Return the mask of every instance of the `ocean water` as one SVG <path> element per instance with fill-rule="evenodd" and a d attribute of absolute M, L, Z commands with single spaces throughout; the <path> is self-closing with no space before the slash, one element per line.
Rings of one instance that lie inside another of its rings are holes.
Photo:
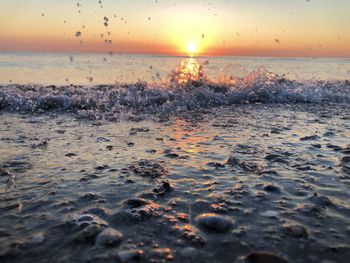
<path fill-rule="evenodd" d="M 125 83 L 133 83 L 139 81 L 145 81 L 152 83 L 161 79 L 167 79 L 172 70 L 180 64 L 184 57 L 176 57 L 145 55 L 110 54 L 75 53 L 26 53 L 12 52 L 10 53 L 0 53 L 0 84 L 27 84 L 60 85 L 72 84 L 77 85 L 91 85 Z M 242 72 L 230 72 L 232 65 L 238 65 L 250 72 L 262 66 L 269 71 L 292 80 L 343 80 L 350 79 L 350 59 L 306 58 L 271 58 L 249 57 L 197 57 L 198 62 L 203 65 L 204 70 L 209 79 L 213 81 L 218 81 L 221 72 L 242 74 Z"/>
<path fill-rule="evenodd" d="M 266 261 L 299 263 L 322 262 L 347 262 L 350 254 L 350 119 L 350 99 L 349 60 L 320 59 L 214 58 L 199 58 L 80 54 L 12 54 L 1 54 L 0 65 L 0 250 L 0 262 L 205 262 L 245 262 L 255 256 L 257 251 L 269 251 Z M 109 248 L 103 241 L 107 229 L 117 231 L 118 240 Z M 258 254 L 256 262 L 264 262 L 266 254 Z"/>
<path fill-rule="evenodd" d="M 327 103 L 350 104 L 350 59 L 277 58 L 199 57 L 172 57 L 139 55 L 36 53 L 1 53 L 0 61 L 0 112 L 40 112 L 55 111 L 61 113 L 72 113 L 84 118 L 118 120 L 124 115 L 157 114 L 167 115 L 192 110 L 226 106 L 235 104 L 280 103 L 286 104 L 305 103 L 329 104 Z"/>

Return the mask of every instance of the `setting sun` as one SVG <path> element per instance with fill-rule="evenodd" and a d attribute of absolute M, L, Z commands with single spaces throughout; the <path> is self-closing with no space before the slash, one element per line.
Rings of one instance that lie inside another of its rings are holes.
<path fill-rule="evenodd" d="M 194 55 L 192 54 L 196 53 L 197 49 L 197 47 L 196 43 L 192 42 L 190 43 L 188 43 L 187 48 L 187 50 L 190 55 Z"/>

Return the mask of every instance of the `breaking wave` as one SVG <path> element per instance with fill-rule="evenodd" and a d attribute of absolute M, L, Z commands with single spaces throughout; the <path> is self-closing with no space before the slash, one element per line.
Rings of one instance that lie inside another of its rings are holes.
<path fill-rule="evenodd" d="M 67 86 L 14 85 L 0 86 L 0 112 L 43 113 L 50 111 L 62 113 L 73 113 L 84 118 L 94 118 L 117 119 L 122 114 L 172 114 L 185 111 L 237 104 L 269 103 L 282 103 L 286 104 L 305 103 L 350 103 L 350 81 L 346 80 L 319 81 L 315 80 L 305 81 L 290 80 L 284 77 L 273 73 L 262 67 L 252 72 L 248 72 L 238 65 L 230 65 L 224 68 L 219 74 L 219 80 L 215 82 L 210 80 L 205 75 L 202 67 L 195 59 L 188 59 L 171 72 L 168 79 L 157 83 L 149 84 L 142 82 L 131 84 L 99 85 L 90 87 L 73 85 Z"/>

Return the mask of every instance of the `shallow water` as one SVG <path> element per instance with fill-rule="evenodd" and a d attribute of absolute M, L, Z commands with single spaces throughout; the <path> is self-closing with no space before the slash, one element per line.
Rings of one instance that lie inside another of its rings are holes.
<path fill-rule="evenodd" d="M 53 85 L 93 85 L 123 83 L 134 83 L 138 81 L 146 81 L 151 84 L 160 82 L 168 78 L 170 72 L 185 58 L 164 56 L 144 55 L 81 53 L 46 53 L 24 52 L 0 52 L 0 84 L 30 84 Z M 350 79 L 350 59 L 320 58 L 272 58 L 250 57 L 197 57 L 198 61 L 204 65 L 204 69 L 210 80 L 216 82 L 222 70 L 226 73 L 236 73 L 241 74 L 240 70 L 235 70 L 231 65 L 238 65 L 249 72 L 253 71 L 262 66 L 272 72 L 292 80 L 343 80 Z"/>
<path fill-rule="evenodd" d="M 350 156 L 350 113 L 348 105 L 324 104 L 251 104 L 216 108 L 209 110 L 184 111 L 166 118 L 159 118 L 157 114 L 137 122 L 126 121 L 110 122 L 103 120 L 82 120 L 66 112 L 52 111 L 34 115 L 3 112 L 0 116 L 0 163 L 4 170 L 0 180 L 0 256 L 4 262 L 124 262 L 128 257 L 143 262 L 240 262 L 240 257 L 254 251 L 267 250 L 292 262 L 346 262 L 350 255 L 350 190 L 350 165 L 346 156 Z M 123 236 L 120 245 L 104 248 L 95 244 L 95 234 L 82 237 L 83 226 L 72 219 L 86 213 L 95 215 L 96 224 L 102 229 L 107 225 L 121 232 Z M 234 221 L 233 226 L 220 232 L 202 225 L 197 217 L 204 213 L 213 213 L 224 216 Z M 301 233 L 290 231 L 289 225 L 302 227 Z M 147 201 L 132 200 L 140 197 Z"/>

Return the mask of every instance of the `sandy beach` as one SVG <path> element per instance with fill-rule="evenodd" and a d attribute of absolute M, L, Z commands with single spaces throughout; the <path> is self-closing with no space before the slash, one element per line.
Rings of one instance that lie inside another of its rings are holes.
<path fill-rule="evenodd" d="M 115 121 L 82 119 L 73 114 L 50 111 L 45 114 L 30 114 L 14 112 L 3 112 L 0 117 L 1 210 L 0 217 L 0 257 L 2 262 L 244 262 L 346 262 L 350 254 L 350 207 L 348 201 L 350 197 L 350 112 L 348 104 L 247 104 L 183 112 L 168 116 L 152 115 Z"/>

